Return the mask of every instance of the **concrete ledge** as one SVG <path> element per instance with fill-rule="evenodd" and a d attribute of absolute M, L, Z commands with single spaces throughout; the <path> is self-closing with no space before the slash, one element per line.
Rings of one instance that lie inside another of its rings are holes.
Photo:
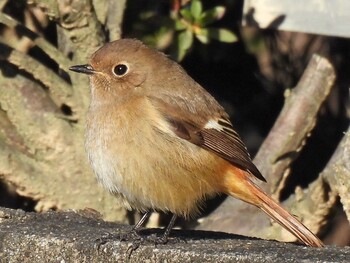
<path fill-rule="evenodd" d="M 199 231 L 174 231 L 173 236 L 166 245 L 157 245 L 147 242 L 140 245 L 135 251 L 131 251 L 133 241 L 126 241 L 120 242 L 118 236 L 130 230 L 130 226 L 105 222 L 100 219 L 97 213 L 87 210 L 76 212 L 27 213 L 19 210 L 0 208 L 0 262 L 127 262 L 258 262 L 350 262 L 350 248 L 327 247 L 320 249 L 310 248 L 299 245 L 254 239 L 223 233 Z M 115 234 L 113 239 L 104 244 L 100 244 L 97 240 L 108 233 Z M 161 235 L 162 231 L 155 229 L 145 230 L 145 234 L 156 234 Z"/>

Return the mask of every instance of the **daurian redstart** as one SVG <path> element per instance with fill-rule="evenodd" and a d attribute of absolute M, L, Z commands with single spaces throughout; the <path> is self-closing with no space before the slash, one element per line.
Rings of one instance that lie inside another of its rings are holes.
<path fill-rule="evenodd" d="M 298 220 L 267 195 L 254 183 L 255 179 L 265 180 L 252 161 L 249 154 L 239 135 L 233 128 L 228 115 L 214 98 L 185 72 L 181 66 L 168 58 L 162 53 L 149 48 L 139 41 L 132 39 L 122 39 L 104 45 L 92 55 L 89 64 L 73 66 L 70 70 L 89 75 L 91 95 L 91 102 L 88 110 L 85 140 L 85 145 L 89 160 L 99 182 L 121 201 L 127 209 L 134 209 L 147 213 L 134 228 L 139 228 L 152 210 L 171 212 L 174 215 L 164 234 L 166 241 L 177 216 L 187 217 L 196 215 L 199 211 L 199 207 L 206 198 L 222 193 L 238 198 L 261 209 L 307 245 L 322 248 L 322 242 Z"/>

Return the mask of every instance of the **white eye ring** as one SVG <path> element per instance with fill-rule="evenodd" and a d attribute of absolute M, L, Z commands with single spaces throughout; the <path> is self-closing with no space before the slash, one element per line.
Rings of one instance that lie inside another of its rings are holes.
<path fill-rule="evenodd" d="M 112 71 L 114 75 L 118 77 L 122 77 L 126 75 L 129 71 L 129 66 L 128 64 L 124 62 L 121 62 L 117 64 L 113 67 Z"/>

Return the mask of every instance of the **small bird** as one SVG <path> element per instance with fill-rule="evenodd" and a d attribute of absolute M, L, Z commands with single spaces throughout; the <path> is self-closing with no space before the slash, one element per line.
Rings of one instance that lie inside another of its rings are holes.
<path fill-rule="evenodd" d="M 91 102 L 88 109 L 85 136 L 85 146 L 89 161 L 99 182 L 128 209 L 134 209 L 145 213 L 141 220 L 134 226 L 134 230 L 138 230 L 153 210 L 171 212 L 173 216 L 161 239 L 166 242 L 178 215 L 186 218 L 197 215 L 204 200 L 219 193 L 224 193 L 249 203 L 259 208 L 307 245 L 320 248 L 324 244 L 306 227 L 259 188 L 255 183 L 255 179 L 265 180 L 251 159 L 246 147 L 233 127 L 225 110 L 210 94 L 188 75 L 180 65 L 170 59 L 164 54 L 148 47 L 137 39 L 122 39 L 105 44 L 91 56 L 89 64 L 73 66 L 69 70 L 88 75 L 90 80 Z"/>

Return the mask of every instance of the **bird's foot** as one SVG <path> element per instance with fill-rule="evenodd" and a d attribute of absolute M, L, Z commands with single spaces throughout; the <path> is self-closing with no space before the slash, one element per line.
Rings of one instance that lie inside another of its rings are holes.
<path fill-rule="evenodd" d="M 133 229 L 125 233 L 121 234 L 120 233 L 119 240 L 122 241 L 137 241 L 135 240 L 142 241 L 143 239 L 143 237 L 139 234 L 137 230 Z"/>
<path fill-rule="evenodd" d="M 102 245 L 104 245 L 110 241 L 116 240 L 118 236 L 115 234 L 109 233 L 111 232 L 107 232 L 105 233 L 100 237 L 98 238 L 94 241 L 94 244 L 95 242 L 94 247 L 96 247 L 98 251 Z"/>
<path fill-rule="evenodd" d="M 155 245 L 159 245 L 166 244 L 168 241 L 168 237 L 162 236 L 157 236 L 156 234 L 152 234 L 148 236 L 147 235 L 146 241 L 147 243 L 151 243 Z"/>
<path fill-rule="evenodd" d="M 137 243 L 142 243 L 143 239 L 144 239 L 136 230 L 132 229 L 133 230 L 128 231 L 125 233 L 114 233 L 106 232 L 100 237 L 95 240 L 95 246 L 98 249 L 103 245 L 111 241 L 129 241 Z"/>

